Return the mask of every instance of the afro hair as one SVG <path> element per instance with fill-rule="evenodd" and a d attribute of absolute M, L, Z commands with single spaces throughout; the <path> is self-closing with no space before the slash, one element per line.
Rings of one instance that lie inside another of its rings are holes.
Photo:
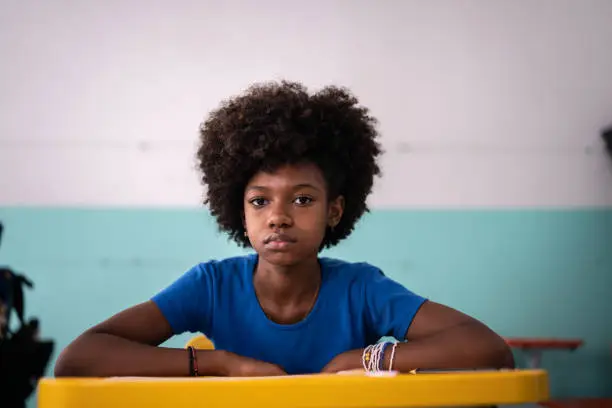
<path fill-rule="evenodd" d="M 201 124 L 197 159 L 202 181 L 206 188 L 204 203 L 208 205 L 220 228 L 242 247 L 251 245 L 244 235 L 243 216 L 243 201 L 245 186 L 258 171 L 272 171 L 285 164 L 313 163 L 319 167 L 326 181 L 330 201 L 341 194 L 345 200 L 344 215 L 337 226 L 326 233 L 321 248 L 334 246 L 352 232 L 356 223 L 368 209 L 366 200 L 372 189 L 374 176 L 381 175 L 377 159 L 382 152 L 378 141 L 377 122 L 347 89 L 329 86 L 311 95 L 300 83 L 283 81 L 253 85 L 242 94 L 225 101 Z"/>

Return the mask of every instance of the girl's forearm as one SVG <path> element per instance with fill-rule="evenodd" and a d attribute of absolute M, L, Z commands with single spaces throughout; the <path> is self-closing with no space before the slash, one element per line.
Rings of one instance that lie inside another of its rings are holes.
<path fill-rule="evenodd" d="M 451 328 L 425 338 L 397 344 L 392 368 L 401 372 L 409 372 L 416 369 L 456 369 L 501 368 L 514 368 L 514 359 L 511 351 L 503 339 L 486 327 L 481 325 L 468 323 Z M 389 368 L 391 356 L 391 347 L 388 347 L 385 356 L 385 368 Z"/>

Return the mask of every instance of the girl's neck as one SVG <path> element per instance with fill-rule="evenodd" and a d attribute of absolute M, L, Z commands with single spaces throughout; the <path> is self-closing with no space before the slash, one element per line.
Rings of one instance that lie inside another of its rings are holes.
<path fill-rule="evenodd" d="M 321 280 L 321 269 L 318 258 L 316 256 L 298 264 L 288 267 L 281 267 L 270 264 L 260 257 L 255 270 L 253 281 L 256 291 L 259 296 L 269 299 L 278 304 L 286 304 L 299 302 L 305 298 L 311 298 L 315 295 L 319 288 Z"/>

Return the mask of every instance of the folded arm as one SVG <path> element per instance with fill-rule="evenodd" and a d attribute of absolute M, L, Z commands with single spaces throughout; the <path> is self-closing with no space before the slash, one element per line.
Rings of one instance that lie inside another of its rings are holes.
<path fill-rule="evenodd" d="M 418 310 L 404 337 L 405 342 L 398 343 L 394 355 L 392 370 L 408 373 L 414 370 L 475 369 L 492 368 L 490 369 L 514 368 L 514 359 L 510 349 L 502 338 L 481 322 L 452 308 L 430 301 L 425 301 Z M 363 349 L 356 349 L 336 356 L 323 370 L 323 372 L 335 372 L 362 368 Z M 383 370 L 390 369 L 391 347 L 387 347 L 383 361 Z"/>
<path fill-rule="evenodd" d="M 398 344 L 395 355 L 393 368 L 400 371 L 406 372 L 416 369 L 455 369 L 490 368 L 514 368 L 514 360 L 511 350 L 503 339 L 480 321 L 451 308 L 428 300 L 421 307 L 417 313 L 405 336 L 406 342 Z M 386 368 L 389 363 L 390 353 L 385 354 Z"/>
<path fill-rule="evenodd" d="M 123 376 L 189 376 L 189 356 L 185 349 L 157 347 L 173 335 L 171 327 L 155 303 L 150 300 L 123 311 L 84 332 L 62 351 L 55 366 L 55 376 L 60 377 L 70 376 L 75 377 L 85 376 L 92 377 Z M 217 374 L 223 369 L 221 352 L 212 351 L 198 351 L 198 366 L 201 374 Z"/>

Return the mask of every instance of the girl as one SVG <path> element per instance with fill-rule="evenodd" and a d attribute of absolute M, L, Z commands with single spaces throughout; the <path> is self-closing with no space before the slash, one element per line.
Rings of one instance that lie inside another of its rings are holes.
<path fill-rule="evenodd" d="M 373 178 L 381 173 L 377 161 L 381 152 L 375 120 L 349 91 L 331 86 L 311 95 L 301 84 L 285 82 L 255 85 L 241 95 L 224 102 L 200 127 L 200 145 L 197 155 L 203 182 L 207 188 L 205 201 L 220 227 L 238 244 L 255 249 L 251 255 L 204 262 L 196 265 L 150 300 L 123 311 L 84 332 L 61 353 L 55 368 L 56 376 L 185 376 L 192 375 L 259 376 L 336 372 L 355 369 L 412 372 L 416 369 L 457 369 L 514 367 L 512 355 L 504 340 L 480 322 L 460 312 L 417 295 L 386 276 L 376 266 L 321 257 L 320 250 L 336 245 L 352 232 L 357 221 L 367 210 L 366 199 L 372 190 Z M 171 336 L 186 332 L 202 332 L 215 343 L 216 350 L 188 350 L 157 347 Z M 394 337 L 398 342 L 378 342 L 383 337 Z"/>

